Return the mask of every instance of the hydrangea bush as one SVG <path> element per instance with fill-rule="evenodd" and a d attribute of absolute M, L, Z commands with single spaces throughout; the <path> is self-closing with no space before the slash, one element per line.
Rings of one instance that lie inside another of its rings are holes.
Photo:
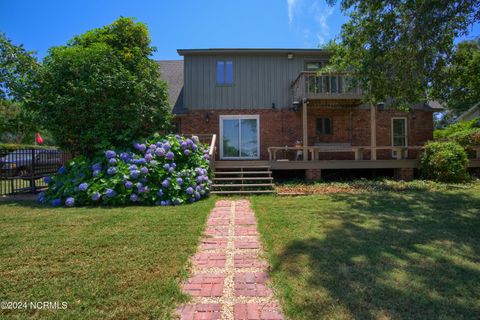
<path fill-rule="evenodd" d="M 75 158 L 66 165 L 60 168 L 54 176 L 45 178 L 48 187 L 47 191 L 39 194 L 38 200 L 43 203 L 48 203 L 53 206 L 104 205 L 122 205 L 135 204 L 158 205 L 177 205 L 194 202 L 208 196 L 211 183 L 209 178 L 210 174 L 208 152 L 208 148 L 194 140 L 177 135 L 170 135 L 162 137 L 156 135 L 142 143 L 134 143 L 133 151 L 125 152 L 118 152 L 114 150 L 107 150 L 102 157 L 91 160 L 81 157 Z"/>

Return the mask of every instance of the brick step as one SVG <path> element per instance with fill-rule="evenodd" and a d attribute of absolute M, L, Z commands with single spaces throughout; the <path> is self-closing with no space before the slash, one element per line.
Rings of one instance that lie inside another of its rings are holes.
<path fill-rule="evenodd" d="M 211 186 L 215 188 L 220 187 L 218 188 L 227 187 L 274 187 L 274 184 L 270 183 L 254 183 L 250 184 L 214 184 Z"/>
<path fill-rule="evenodd" d="M 209 192 L 212 194 L 251 194 L 270 193 L 275 193 L 275 190 L 216 190 Z"/>
<path fill-rule="evenodd" d="M 215 175 L 226 175 L 233 174 L 231 175 L 238 174 L 271 174 L 271 171 L 217 171 L 216 170 Z"/>
<path fill-rule="evenodd" d="M 237 181 L 241 180 L 245 181 L 246 180 L 272 180 L 272 182 L 274 178 L 272 177 L 225 177 L 219 178 L 215 177 L 214 179 L 213 177 L 213 181 L 228 181 L 233 180 Z"/>

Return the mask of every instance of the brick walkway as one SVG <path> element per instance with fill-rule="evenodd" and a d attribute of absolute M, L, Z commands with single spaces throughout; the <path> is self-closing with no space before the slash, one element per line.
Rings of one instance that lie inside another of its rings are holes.
<path fill-rule="evenodd" d="M 183 290 L 192 296 L 191 304 L 183 306 L 177 310 L 180 320 L 283 320 L 279 305 L 268 286 L 267 263 L 261 258 L 262 252 L 256 225 L 256 220 L 249 201 L 245 200 L 232 201 L 228 200 L 219 200 L 212 211 L 207 222 L 207 227 L 198 252 L 192 259 L 193 267 L 192 275 L 183 285 Z"/>

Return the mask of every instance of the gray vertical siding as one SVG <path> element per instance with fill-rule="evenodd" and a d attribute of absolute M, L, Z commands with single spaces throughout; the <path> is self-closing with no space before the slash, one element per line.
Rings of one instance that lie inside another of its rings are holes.
<path fill-rule="evenodd" d="M 279 108 L 286 108 L 291 106 L 291 95 L 290 86 L 292 82 L 304 68 L 305 60 L 325 60 L 320 56 L 307 56 L 295 54 L 293 59 L 288 60 L 286 54 L 266 54 L 262 55 L 244 54 L 237 55 L 185 55 L 184 60 L 185 73 L 184 86 L 184 97 L 185 107 L 191 110 L 198 109 L 246 109 L 271 108 L 273 103 Z M 216 81 L 216 60 L 233 60 L 233 76 L 234 82 L 232 86 L 217 86 Z"/>

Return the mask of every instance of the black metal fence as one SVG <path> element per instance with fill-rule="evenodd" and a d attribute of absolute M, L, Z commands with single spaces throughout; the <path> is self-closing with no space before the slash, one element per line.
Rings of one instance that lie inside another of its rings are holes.
<path fill-rule="evenodd" d="M 34 193 L 47 185 L 42 179 L 54 173 L 67 161 L 71 158 L 70 153 L 64 151 L 52 149 L 30 149 L 20 148 L 18 149 L 0 149 L 0 195 L 4 195 L 29 192 Z"/>

